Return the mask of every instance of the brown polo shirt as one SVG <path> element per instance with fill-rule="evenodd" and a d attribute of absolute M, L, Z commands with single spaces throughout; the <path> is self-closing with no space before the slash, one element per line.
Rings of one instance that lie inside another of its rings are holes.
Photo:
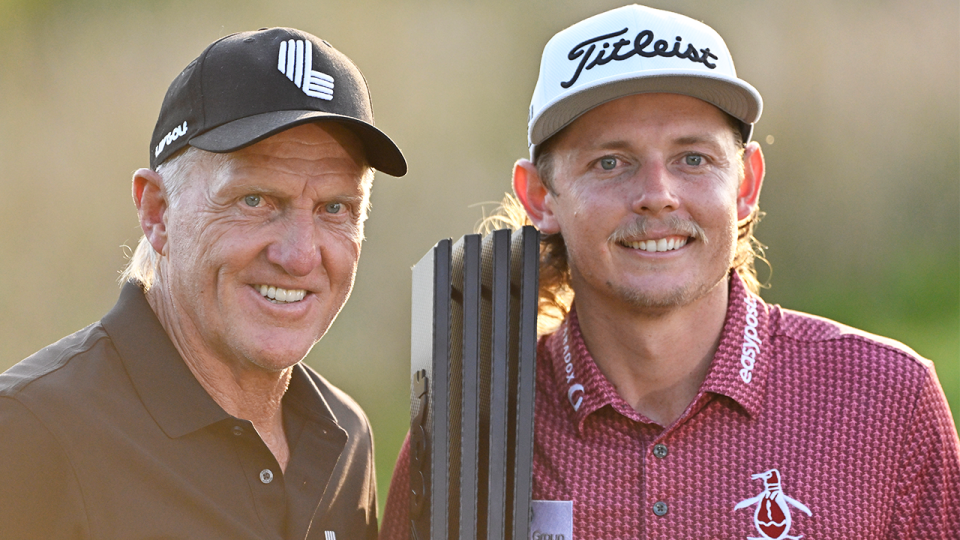
<path fill-rule="evenodd" d="M 136 539 L 141 538 L 228 539 L 376 539 L 376 498 L 372 437 L 368 421 L 356 403 L 305 365 L 297 364 L 282 404 L 291 457 L 284 473 L 250 422 L 230 416 L 212 400 L 185 365 L 137 285 L 126 283 L 116 306 L 100 321 L 42 350 L 0 375 L 0 539 Z"/>

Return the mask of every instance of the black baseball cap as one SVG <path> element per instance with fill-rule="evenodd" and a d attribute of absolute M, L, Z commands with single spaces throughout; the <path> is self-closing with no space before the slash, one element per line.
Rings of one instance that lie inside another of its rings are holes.
<path fill-rule="evenodd" d="M 175 153 L 188 145 L 211 152 L 222 153 L 235 151 L 282 131 L 309 122 L 336 122 L 350 129 L 362 141 L 369 166 L 393 176 L 403 176 L 407 170 L 405 159 L 396 144 L 375 126 L 372 105 L 367 84 L 362 74 L 352 61 L 325 41 L 305 32 L 290 28 L 270 28 L 229 35 L 211 44 L 177 76 L 167 91 L 151 141 L 150 164 L 153 170 Z"/>

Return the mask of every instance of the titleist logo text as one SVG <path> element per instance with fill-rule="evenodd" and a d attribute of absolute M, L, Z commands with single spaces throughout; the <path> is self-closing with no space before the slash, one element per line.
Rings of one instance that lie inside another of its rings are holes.
<path fill-rule="evenodd" d="M 649 58 L 657 56 L 687 59 L 695 63 L 701 63 L 708 68 L 715 69 L 717 65 L 710 62 L 719 58 L 707 48 L 698 49 L 692 44 L 687 44 L 684 50 L 681 36 L 677 36 L 671 49 L 669 42 L 662 39 L 656 39 L 652 30 L 644 30 L 638 33 L 632 42 L 623 38 L 613 42 L 612 40 L 628 32 L 628 27 L 623 30 L 589 39 L 575 46 L 568 54 L 568 59 L 572 61 L 581 58 L 572 79 L 561 83 L 561 87 L 568 88 L 575 84 L 584 69 L 589 70 L 598 65 L 603 65 L 613 61 L 620 61 L 628 59 L 635 55 Z"/>

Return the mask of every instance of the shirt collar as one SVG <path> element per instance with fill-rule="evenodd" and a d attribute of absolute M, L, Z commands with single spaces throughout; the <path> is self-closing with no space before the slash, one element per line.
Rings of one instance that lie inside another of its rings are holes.
<path fill-rule="evenodd" d="M 757 296 L 748 292 L 737 272 L 731 272 L 727 312 L 718 348 L 692 407 L 685 413 L 684 417 L 698 409 L 697 404 L 707 392 L 729 397 L 751 416 L 759 412 L 763 401 L 770 363 L 766 358 L 764 345 L 769 334 L 770 308 Z M 622 399 L 613 386 L 600 371 L 583 341 L 575 305 L 556 332 L 547 338 L 547 359 L 559 398 L 566 402 L 564 406 L 580 430 L 587 416 L 608 405 L 630 420 L 649 423 L 653 421 L 638 413 Z"/>
<path fill-rule="evenodd" d="M 103 326 L 113 342 L 134 385 L 145 407 L 163 431 L 171 438 L 177 438 L 221 421 L 233 418 L 215 402 L 197 380 L 182 359 L 149 304 L 140 286 L 132 281 L 123 286 L 117 304 L 102 319 Z M 336 418 L 305 368 L 299 362 L 294 368 L 292 377 L 283 401 L 284 406 L 293 406 L 307 418 L 317 420 L 324 419 L 336 425 Z"/>
<path fill-rule="evenodd" d="M 771 367 L 768 339 L 770 335 L 771 307 L 756 295 L 747 290 L 737 272 L 731 272 L 726 316 L 717 350 L 699 393 L 709 392 L 729 397 L 738 404 L 751 416 L 760 412 Z"/>
<path fill-rule="evenodd" d="M 566 403 L 562 406 L 571 414 L 571 418 L 581 430 L 585 419 L 593 413 L 608 405 L 612 407 L 621 414 L 636 421 L 651 422 L 639 414 L 623 400 L 612 385 L 599 369 L 586 347 L 582 337 L 575 305 L 560 326 L 548 339 L 547 346 L 549 352 L 548 359 L 558 398 Z"/>

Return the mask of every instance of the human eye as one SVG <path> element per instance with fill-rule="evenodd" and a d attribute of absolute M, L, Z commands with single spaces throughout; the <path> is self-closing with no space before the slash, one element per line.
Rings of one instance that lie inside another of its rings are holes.
<path fill-rule="evenodd" d="M 697 154 L 687 154 L 683 159 L 685 165 L 689 166 L 698 167 L 702 165 L 704 161 L 704 156 Z"/>
<path fill-rule="evenodd" d="M 246 195 L 243 199 L 244 204 L 251 208 L 259 207 L 263 201 L 261 195 L 251 194 L 250 195 Z"/>
<path fill-rule="evenodd" d="M 326 212 L 329 214 L 337 214 L 341 213 L 344 209 L 344 205 L 339 202 L 333 202 L 325 205 L 324 210 Z"/>
<path fill-rule="evenodd" d="M 598 163 L 603 170 L 608 171 L 615 169 L 619 161 L 616 157 L 610 156 L 606 156 L 599 159 Z"/>

